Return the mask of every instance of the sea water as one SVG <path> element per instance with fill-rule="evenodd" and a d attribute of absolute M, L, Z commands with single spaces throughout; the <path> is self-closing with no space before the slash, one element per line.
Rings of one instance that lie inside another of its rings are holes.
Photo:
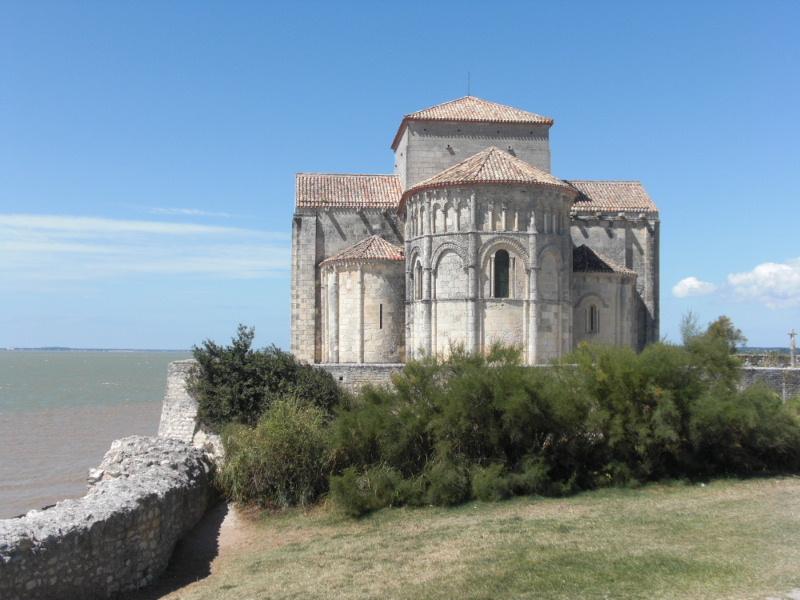
<path fill-rule="evenodd" d="M 167 366 L 170 361 L 188 358 L 189 352 L 29 351 L 0 351 L 0 518 L 14 517 L 31 509 L 44 507 L 64 498 L 81 496 L 86 490 L 87 470 L 97 465 L 113 440 L 128 435 L 156 435 L 165 386 Z"/>

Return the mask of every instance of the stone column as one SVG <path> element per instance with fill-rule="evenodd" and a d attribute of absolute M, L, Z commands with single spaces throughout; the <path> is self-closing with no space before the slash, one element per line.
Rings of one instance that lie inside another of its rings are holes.
<path fill-rule="evenodd" d="M 358 354 L 357 363 L 364 363 L 364 338 L 365 334 L 364 325 L 364 302 L 363 265 L 359 265 L 357 276 L 357 288 L 358 300 L 357 317 L 358 339 L 358 346 L 357 350 Z"/>
<path fill-rule="evenodd" d="M 328 288 L 329 298 L 328 296 L 329 316 L 328 322 L 329 332 L 329 341 L 330 345 L 329 352 L 330 362 L 335 363 L 339 363 L 339 310 L 338 306 L 339 302 L 338 283 L 338 274 L 336 266 L 333 265 L 329 274 L 330 284 Z"/>
<path fill-rule="evenodd" d="M 432 289 L 431 268 L 432 239 L 431 234 L 434 216 L 431 207 L 430 197 L 426 192 L 425 197 L 425 202 L 428 207 L 426 211 L 427 227 L 427 234 L 424 240 L 423 247 L 423 288 L 422 292 L 423 314 L 423 338 L 421 341 L 423 351 L 430 355 L 432 350 L 432 317 L 431 313 L 432 305 Z"/>
<path fill-rule="evenodd" d="M 529 257 L 528 282 L 529 285 L 527 302 L 528 306 L 528 342 L 527 363 L 530 365 L 535 365 L 537 361 L 538 321 L 538 313 L 539 309 L 538 296 L 538 250 L 535 211 L 532 210 L 529 223 L 528 250 Z"/>
<path fill-rule="evenodd" d="M 644 300 L 650 314 L 647 343 L 658 342 L 660 334 L 659 327 L 660 314 L 659 301 L 659 233 L 660 225 L 658 220 L 654 220 L 648 223 L 647 231 L 646 260 L 647 276 L 645 282 L 645 296 Z"/>
<path fill-rule="evenodd" d="M 477 354 L 479 341 L 478 312 L 478 287 L 479 269 L 477 253 L 478 249 L 477 217 L 476 198 L 474 192 L 469 198 L 470 218 L 470 227 L 468 237 L 467 276 L 467 303 L 466 310 L 467 326 L 466 351 Z"/>
<path fill-rule="evenodd" d="M 327 268 L 320 266 L 320 280 L 321 284 L 320 301 L 321 325 L 321 344 L 319 361 L 323 363 L 330 362 L 329 355 L 329 333 L 328 329 L 329 313 L 328 303 L 329 277 Z"/>
<path fill-rule="evenodd" d="M 572 241 L 568 228 L 562 228 L 560 231 L 562 247 L 562 274 L 560 278 L 561 282 L 561 313 L 560 317 L 561 327 L 561 331 L 560 356 L 572 350 L 573 330 L 573 313 L 571 288 L 572 278 Z M 556 215 L 557 222 L 563 222 L 561 210 Z M 565 199 L 557 196 L 558 201 L 562 203 Z"/>

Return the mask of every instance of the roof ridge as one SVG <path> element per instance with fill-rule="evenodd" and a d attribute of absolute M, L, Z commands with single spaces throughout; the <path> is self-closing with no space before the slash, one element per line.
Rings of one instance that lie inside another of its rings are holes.
<path fill-rule="evenodd" d="M 413 115 L 424 112 L 431 109 L 445 106 L 470 98 L 481 100 L 482 99 L 470 95 L 466 95 L 461 97 L 447 101 L 431 105 L 422 109 L 420 109 L 404 115 L 403 118 L 411 118 Z"/>
<path fill-rule="evenodd" d="M 486 167 L 489 160 L 492 156 L 495 151 L 500 149 L 495 146 L 490 146 L 482 152 L 485 153 L 476 172 L 476 176 L 480 176 Z M 478 154 L 472 156 L 479 156 L 481 153 L 480 151 Z"/>

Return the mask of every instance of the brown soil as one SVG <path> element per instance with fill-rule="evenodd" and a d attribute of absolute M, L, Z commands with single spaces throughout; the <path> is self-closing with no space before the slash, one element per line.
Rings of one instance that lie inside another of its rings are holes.
<path fill-rule="evenodd" d="M 214 572 L 220 559 L 229 553 L 245 546 L 252 542 L 254 528 L 248 525 L 250 513 L 222 502 L 209 511 L 193 530 L 177 544 L 169 565 L 158 581 L 151 586 L 122 596 L 121 600 L 151 600 L 173 598 L 173 593 L 193 583 L 204 579 Z"/>

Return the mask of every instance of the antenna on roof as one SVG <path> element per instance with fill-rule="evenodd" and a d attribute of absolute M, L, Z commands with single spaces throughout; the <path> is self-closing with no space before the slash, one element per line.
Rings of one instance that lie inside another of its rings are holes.
<path fill-rule="evenodd" d="M 468 70 L 467 77 L 467 96 L 470 96 L 470 73 Z"/>

